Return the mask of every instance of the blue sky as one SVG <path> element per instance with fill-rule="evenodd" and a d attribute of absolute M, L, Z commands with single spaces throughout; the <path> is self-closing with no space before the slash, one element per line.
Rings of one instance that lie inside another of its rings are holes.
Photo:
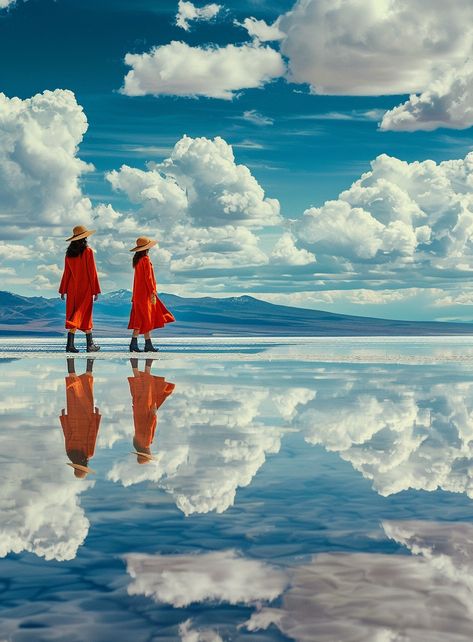
<path fill-rule="evenodd" d="M 2 288 L 26 294 L 55 295 L 66 237 L 73 225 L 83 222 L 99 229 L 93 241 L 105 291 L 131 285 L 128 248 L 140 231 L 160 240 L 153 258 L 162 290 L 188 295 L 224 296 L 244 293 L 283 303 L 367 315 L 416 319 L 473 319 L 473 294 L 469 288 L 473 230 L 471 163 L 464 160 L 472 146 L 470 96 L 473 84 L 470 60 L 472 40 L 469 2 L 458 0 L 448 14 L 440 4 L 425 2 L 331 2 L 327 0 L 222 2 L 215 18 L 190 21 L 188 30 L 176 26 L 177 1 L 19 0 L 0 10 L 0 53 L 5 61 L 0 78 L 0 129 L 4 142 L 0 144 L 0 273 Z M 240 24 L 253 17 L 281 30 L 280 39 L 265 41 L 264 32 L 251 33 Z M 124 77 L 131 72 L 136 95 Z M 135 63 L 124 63 L 128 53 Z M 351 185 L 371 171 L 360 184 Z"/>

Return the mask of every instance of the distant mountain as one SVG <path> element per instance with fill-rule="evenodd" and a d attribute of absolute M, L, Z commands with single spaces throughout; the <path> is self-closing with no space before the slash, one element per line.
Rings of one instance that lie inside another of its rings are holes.
<path fill-rule="evenodd" d="M 338 314 L 271 304 L 249 296 L 232 297 L 220 299 L 210 297 L 196 298 L 185 298 L 170 294 L 161 294 L 164 304 L 175 314 L 176 322 L 159 331 L 164 336 L 383 336 L 473 334 L 473 324 L 401 321 Z M 58 298 L 25 297 L 0 290 L 0 335 L 16 335 L 39 336 L 64 334 L 64 319 L 65 303 Z M 129 334 L 127 328 L 130 309 L 131 292 L 127 290 L 118 290 L 101 296 L 94 308 L 94 319 L 97 336 L 123 336 Z"/>

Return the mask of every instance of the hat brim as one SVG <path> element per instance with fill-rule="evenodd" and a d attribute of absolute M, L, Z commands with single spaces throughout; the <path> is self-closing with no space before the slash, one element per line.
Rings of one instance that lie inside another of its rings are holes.
<path fill-rule="evenodd" d="M 68 241 L 76 241 L 90 236 L 96 232 L 96 230 L 87 230 L 87 231 L 77 235 L 71 237 L 65 240 Z"/>
<path fill-rule="evenodd" d="M 77 470 L 79 470 L 86 473 L 91 473 L 95 475 L 96 471 L 86 466 L 81 465 L 68 462 L 66 462 L 69 466 Z"/>
<path fill-rule="evenodd" d="M 153 247 L 157 244 L 157 241 L 153 240 L 154 241 L 151 241 L 145 245 L 141 246 L 136 246 L 128 251 L 132 252 L 143 251 L 144 251 Z"/>
<path fill-rule="evenodd" d="M 153 455 L 146 453 L 137 451 L 133 451 L 129 454 L 132 454 L 143 457 L 149 460 L 150 461 L 155 460 L 155 458 Z"/>

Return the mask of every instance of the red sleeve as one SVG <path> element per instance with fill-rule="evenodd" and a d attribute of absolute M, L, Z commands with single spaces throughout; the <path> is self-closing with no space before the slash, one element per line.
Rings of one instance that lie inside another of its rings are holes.
<path fill-rule="evenodd" d="M 95 262 L 94 255 L 92 249 L 88 247 L 86 259 L 89 281 L 91 285 L 92 293 L 94 295 L 101 293 Z"/>
<path fill-rule="evenodd" d="M 71 272 L 69 264 L 67 257 L 65 259 L 64 269 L 61 281 L 59 288 L 59 293 L 62 294 L 66 294 L 67 292 L 70 279 L 71 275 Z"/>

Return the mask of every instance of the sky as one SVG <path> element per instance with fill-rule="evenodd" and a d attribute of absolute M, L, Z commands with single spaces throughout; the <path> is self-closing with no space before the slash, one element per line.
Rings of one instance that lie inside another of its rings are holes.
<path fill-rule="evenodd" d="M 447 5 L 439 0 L 248 0 L 213 3 L 149 0 L 0 0 L 0 54 L 5 62 L 0 73 L 0 288 L 30 296 L 56 296 L 66 243 L 74 225 L 82 224 L 98 230 L 92 238 L 103 292 L 131 287 L 130 249 L 139 235 L 159 240 L 152 254 L 160 291 L 186 296 L 235 296 L 246 294 L 277 303 L 360 315 L 425 320 L 473 320 L 473 155 L 468 156 L 473 145 L 473 6 L 469 0 L 455 0 Z"/>

